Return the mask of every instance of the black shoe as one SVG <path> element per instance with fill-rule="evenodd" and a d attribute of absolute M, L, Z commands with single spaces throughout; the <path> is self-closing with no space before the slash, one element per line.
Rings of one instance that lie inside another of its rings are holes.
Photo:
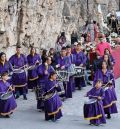
<path fill-rule="evenodd" d="M 16 94 L 15 99 L 17 99 L 21 96 L 17 95 Z"/>
<path fill-rule="evenodd" d="M 107 114 L 107 119 L 111 119 L 111 115 L 109 114 Z"/>
<path fill-rule="evenodd" d="M 10 115 L 6 115 L 5 118 L 10 118 Z"/>
<path fill-rule="evenodd" d="M 25 94 L 23 97 L 24 100 L 27 100 L 27 98 Z"/>
<path fill-rule="evenodd" d="M 89 82 L 87 82 L 88 85 L 93 85 Z"/>

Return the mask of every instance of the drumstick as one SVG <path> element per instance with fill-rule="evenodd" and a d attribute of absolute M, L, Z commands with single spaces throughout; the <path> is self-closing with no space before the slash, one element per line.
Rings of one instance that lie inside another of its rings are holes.
<path fill-rule="evenodd" d="M 98 96 L 89 95 L 88 97 L 98 98 Z"/>
<path fill-rule="evenodd" d="M 112 80 L 108 80 L 110 81 L 102 87 L 104 88 L 107 87 L 107 86 L 110 82 L 111 81 L 114 79 L 110 79 Z"/>

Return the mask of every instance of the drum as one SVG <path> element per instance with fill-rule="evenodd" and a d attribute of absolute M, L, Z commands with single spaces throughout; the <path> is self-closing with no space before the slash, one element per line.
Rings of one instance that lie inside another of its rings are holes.
<path fill-rule="evenodd" d="M 57 91 L 59 96 L 65 95 L 65 90 L 63 84 L 63 82 L 59 81 L 57 85 L 58 85 Z"/>
<path fill-rule="evenodd" d="M 66 81 L 64 82 L 69 81 L 69 75 L 67 71 L 65 70 L 58 70 L 60 71 L 56 71 L 57 75 L 57 79 L 58 81 L 62 81 L 63 82 L 64 81 Z"/>
<path fill-rule="evenodd" d="M 84 77 L 85 75 L 85 68 L 79 67 L 80 66 L 75 66 L 75 73 L 74 77 L 79 77 L 77 78 L 81 77 Z"/>
<path fill-rule="evenodd" d="M 97 100 L 97 99 L 89 99 L 85 101 L 84 104 L 89 104 L 87 105 L 92 104 L 98 101 Z"/>
<path fill-rule="evenodd" d="M 0 99 L 3 100 L 7 100 L 13 96 L 13 92 L 11 91 L 4 93 L 0 95 Z"/>
<path fill-rule="evenodd" d="M 73 64 L 72 63 L 68 69 L 68 73 L 70 77 L 71 76 L 75 75 L 76 71 L 75 70 L 75 65 Z"/>
<path fill-rule="evenodd" d="M 36 100 L 42 100 L 43 98 L 44 91 L 43 90 L 43 86 L 45 85 L 40 85 L 36 87 L 35 88 L 35 92 Z"/>
<path fill-rule="evenodd" d="M 21 69 L 15 69 L 14 68 L 13 73 L 19 73 L 17 74 L 25 72 L 25 70 Z"/>
<path fill-rule="evenodd" d="M 90 99 L 86 101 L 85 101 L 83 109 L 84 109 L 84 118 L 87 119 L 92 118 L 98 115 L 99 113 L 98 114 L 97 109 L 99 111 L 98 101 L 95 99 Z"/>

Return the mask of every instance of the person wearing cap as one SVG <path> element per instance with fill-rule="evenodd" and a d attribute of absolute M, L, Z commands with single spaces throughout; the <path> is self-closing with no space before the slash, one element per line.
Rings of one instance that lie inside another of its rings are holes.
<path fill-rule="evenodd" d="M 6 94 L 4 93 L 12 92 L 13 90 L 10 84 L 7 82 L 8 78 L 8 73 L 7 72 L 3 72 L 1 76 L 0 85 L 0 99 L 1 97 L 0 102 L 0 116 L 7 118 L 9 118 L 12 113 L 13 113 L 17 106 L 15 99 L 13 95 L 10 95 L 12 96 L 7 99 L 6 97 L 6 100 L 4 100 L 2 99 L 2 95 Z"/>
<path fill-rule="evenodd" d="M 37 85 L 37 81 L 38 77 L 37 72 L 37 66 L 42 62 L 41 57 L 40 55 L 36 53 L 36 51 L 35 47 L 32 46 L 30 50 L 30 54 L 27 56 L 27 59 L 29 67 L 34 66 L 34 68 L 32 69 L 28 69 L 28 88 L 31 89 L 35 89 Z"/>
<path fill-rule="evenodd" d="M 111 44 L 105 41 L 105 36 L 103 35 L 99 37 L 100 43 L 97 44 L 96 48 L 96 52 L 99 56 L 103 56 L 104 54 L 104 50 L 107 48 L 111 53 L 112 50 L 110 45 Z"/>
<path fill-rule="evenodd" d="M 1 52 L 0 55 L 0 75 L 5 72 L 11 73 L 10 72 L 12 71 L 12 67 L 9 61 L 7 61 L 6 56 L 7 55 L 3 52 Z M 7 80 L 10 81 L 11 83 L 11 80 Z"/>
<path fill-rule="evenodd" d="M 25 55 L 21 53 L 21 46 L 17 46 L 16 49 L 16 54 L 15 54 L 12 56 L 11 56 L 9 60 L 12 65 L 13 69 L 13 71 L 16 69 L 20 70 L 20 72 L 13 72 L 12 79 L 12 83 L 15 88 L 16 98 L 16 99 L 20 97 L 20 95 L 23 95 L 23 99 L 26 100 L 27 100 L 26 92 L 27 90 L 27 78 L 26 73 L 24 69 L 27 65 L 27 59 Z"/>

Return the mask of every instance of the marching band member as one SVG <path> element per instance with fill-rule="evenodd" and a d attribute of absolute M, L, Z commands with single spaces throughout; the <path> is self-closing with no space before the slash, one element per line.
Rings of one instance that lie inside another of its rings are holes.
<path fill-rule="evenodd" d="M 56 120 L 61 118 L 62 116 L 61 107 L 62 109 L 62 103 L 60 98 L 56 91 L 57 91 L 57 88 L 59 91 L 59 88 L 56 83 L 57 74 L 55 72 L 51 72 L 53 73 L 50 73 L 49 78 L 46 82 L 45 85 L 45 99 L 44 103 L 45 109 L 45 120 L 51 120 L 56 121 Z"/>
<path fill-rule="evenodd" d="M 84 67 L 86 64 L 86 57 L 83 51 L 82 50 L 81 45 L 79 42 L 77 45 L 76 51 L 72 54 L 75 54 L 75 65 L 77 66 Z M 76 88 L 77 86 L 80 91 L 81 87 L 84 87 L 85 85 L 85 79 L 83 78 L 75 78 L 75 79 Z"/>
<path fill-rule="evenodd" d="M 103 100 L 105 96 L 105 93 L 103 89 L 102 88 L 102 82 L 101 80 L 97 80 L 95 84 L 95 86 L 96 87 L 92 88 L 89 92 L 88 91 L 86 96 L 90 98 L 88 99 L 93 99 L 98 100 L 94 102 L 96 103 L 92 104 L 93 103 L 86 105 L 88 106 L 84 105 L 84 116 L 86 120 L 90 120 L 90 125 L 92 125 L 92 124 L 97 126 L 101 124 L 105 124 L 106 122 L 105 114 L 104 112 L 102 99 Z"/>
<path fill-rule="evenodd" d="M 9 61 L 6 60 L 6 54 L 3 52 L 1 52 L 0 55 L 0 75 L 5 72 L 7 71 L 9 74 L 12 70 L 12 67 Z M 11 84 L 11 79 L 9 79 L 8 80 Z"/>
<path fill-rule="evenodd" d="M 62 71 L 66 71 L 67 73 L 69 66 L 70 68 L 71 63 L 71 59 L 69 59 L 66 55 L 66 47 L 63 47 L 61 50 L 60 56 L 58 57 L 57 62 L 56 68 L 57 68 Z M 64 87 L 65 91 L 65 96 L 68 98 L 72 98 L 72 87 L 68 87 L 68 83 L 69 78 L 68 76 L 68 80 L 66 80 L 67 83 L 63 82 Z M 65 73 L 60 73 L 63 74 Z"/>
<path fill-rule="evenodd" d="M 71 64 L 69 68 L 68 66 L 68 72 L 73 72 L 71 73 L 70 73 L 69 82 L 68 83 L 68 87 L 71 87 L 73 92 L 74 90 L 75 92 L 75 83 L 73 75 L 75 74 L 75 70 L 74 66 L 75 60 L 75 55 L 70 52 L 72 51 L 70 46 L 66 46 L 67 56 L 69 59 L 70 61 L 71 59 Z"/>
<path fill-rule="evenodd" d="M 38 66 L 37 71 L 39 78 L 38 79 L 38 83 L 37 81 L 38 85 L 36 90 L 37 98 L 37 109 L 40 111 L 44 110 L 43 95 L 44 93 L 45 83 L 47 80 L 51 72 L 54 72 L 54 69 L 51 65 L 51 58 L 49 57 L 48 56 L 45 60 L 45 62 Z"/>
<path fill-rule="evenodd" d="M 0 115 L 5 117 L 8 118 L 9 118 L 12 113 L 13 113 L 17 106 L 15 99 L 13 95 L 9 98 L 7 100 L 3 100 L 1 99 L 3 94 L 5 93 L 9 93 L 8 92 L 13 90 L 9 83 L 7 82 L 8 78 L 8 73 L 7 72 L 3 72 L 1 76 L 2 78 L 2 80 L 0 80 Z"/>
<path fill-rule="evenodd" d="M 24 69 L 26 67 L 27 63 L 27 59 L 25 55 L 23 54 L 21 54 L 21 46 L 17 46 L 16 49 L 16 54 L 12 56 L 11 57 L 9 60 L 12 65 L 13 69 L 13 71 L 16 69 L 21 70 L 18 72 L 13 72 L 12 79 L 12 83 L 15 88 L 16 95 L 16 99 L 19 98 L 20 95 L 23 95 L 23 99 L 26 100 L 27 100 L 26 93 L 27 89 L 26 85 L 27 87 L 27 78 L 26 73 Z"/>
<path fill-rule="evenodd" d="M 116 103 L 117 99 L 115 91 L 115 82 L 113 74 L 110 70 L 107 69 L 107 64 L 104 60 L 102 63 L 102 69 L 98 70 L 95 74 L 93 85 L 95 85 L 98 79 L 101 79 L 103 82 L 103 88 L 105 85 L 105 98 L 103 99 L 103 103 L 105 114 L 107 114 L 107 118 L 110 119 L 111 117 L 111 115 L 109 114 L 117 113 L 117 108 Z"/>
<path fill-rule="evenodd" d="M 27 57 L 27 59 L 29 67 L 33 67 L 32 66 L 34 67 L 32 69 L 28 69 L 28 87 L 29 89 L 33 89 L 37 87 L 37 81 L 38 77 L 37 70 L 37 64 L 38 66 L 41 62 L 41 58 L 40 55 L 36 53 L 36 49 L 33 47 L 31 47 L 30 53 Z"/>

